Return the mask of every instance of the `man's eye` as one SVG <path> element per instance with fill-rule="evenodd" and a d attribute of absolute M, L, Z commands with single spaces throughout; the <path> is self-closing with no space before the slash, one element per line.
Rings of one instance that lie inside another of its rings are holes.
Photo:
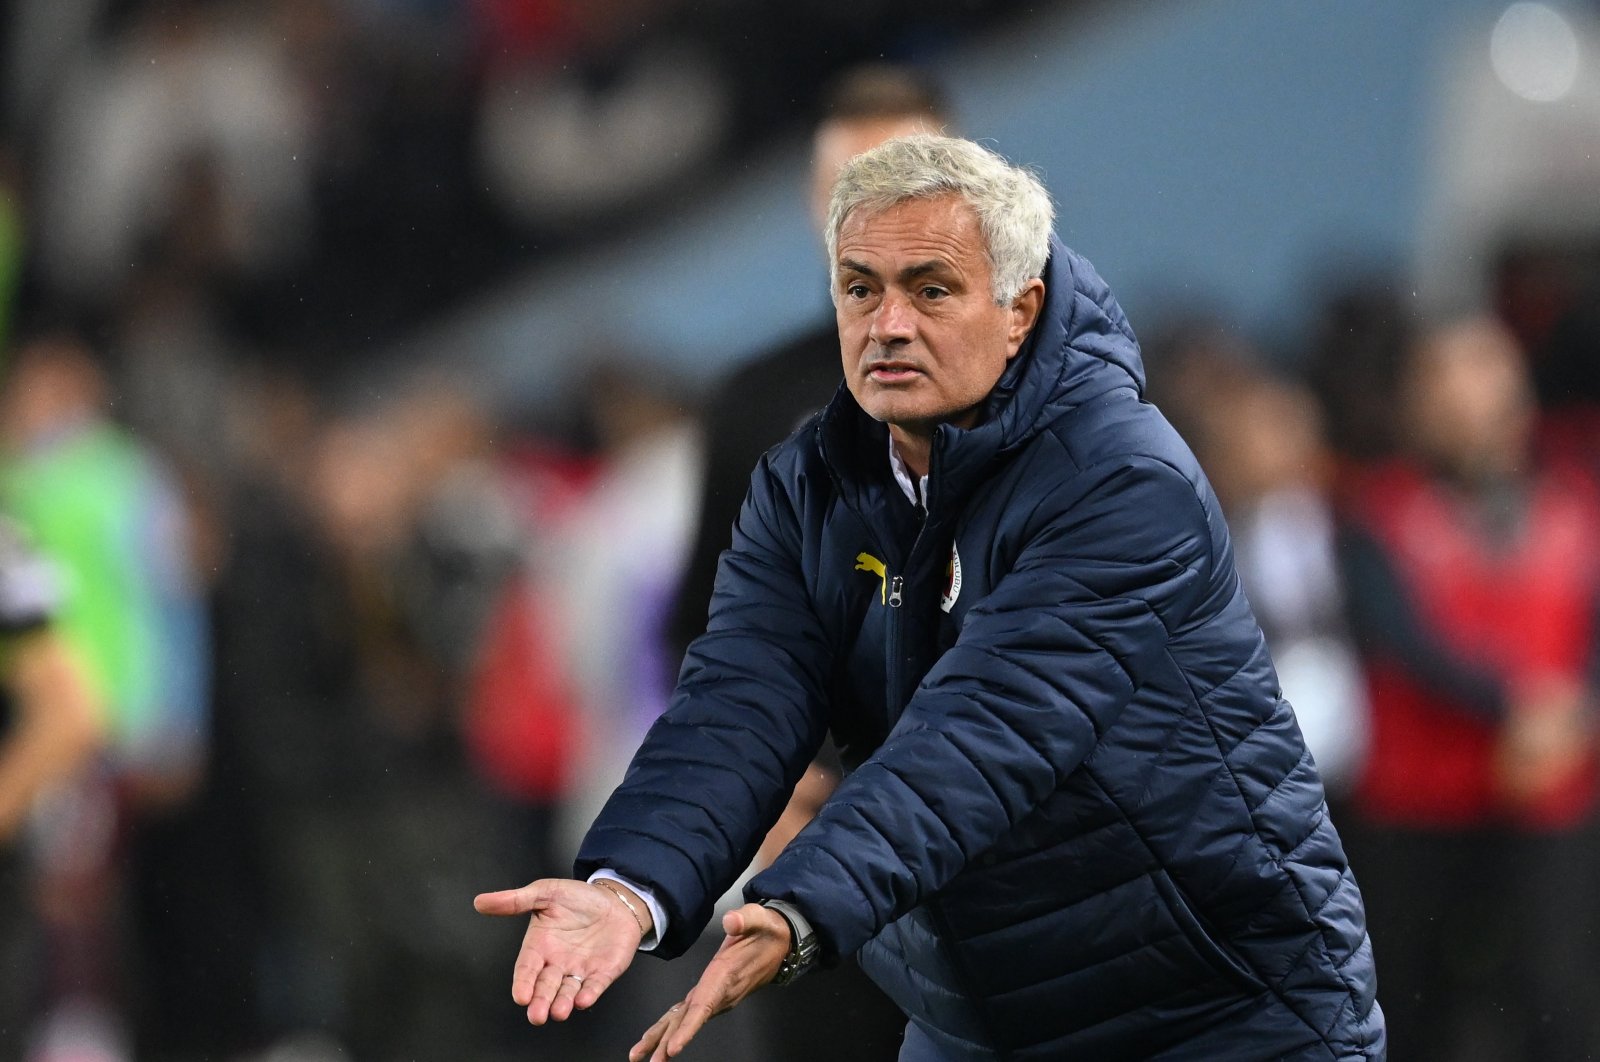
<path fill-rule="evenodd" d="M 937 300 L 948 296 L 949 292 L 947 290 L 940 287 L 930 285 L 923 288 L 922 293 L 923 297 L 930 300 Z"/>
<path fill-rule="evenodd" d="M 865 284 L 857 283 L 853 283 L 846 286 L 845 292 L 848 297 L 856 299 L 864 299 L 871 293 Z"/>

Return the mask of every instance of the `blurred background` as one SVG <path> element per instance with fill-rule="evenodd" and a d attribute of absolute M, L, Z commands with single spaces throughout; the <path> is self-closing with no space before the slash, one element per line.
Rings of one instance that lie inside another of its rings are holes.
<path fill-rule="evenodd" d="M 1600 1052 L 1600 870 L 1594 746 L 1600 604 L 1600 9 L 1595 0 L 1037 0 L 757 4 L 749 0 L 3 0 L 0 20 L 0 1058 L 47 1062 L 615 1059 L 700 969 L 644 961 L 592 1012 L 561 1028 L 531 1029 L 508 997 L 519 926 L 473 915 L 472 894 L 568 871 L 577 839 L 666 697 L 750 466 L 838 382 L 812 188 L 842 144 L 915 114 L 1038 169 L 1058 202 L 1060 234 L 1108 277 L 1144 342 L 1153 397 L 1196 449 L 1227 510 L 1245 583 L 1315 755 L 1367 900 L 1395 1059 L 1581 1059 Z M 846 970 L 718 1020 L 703 1058 L 893 1059 L 896 1022 Z"/>

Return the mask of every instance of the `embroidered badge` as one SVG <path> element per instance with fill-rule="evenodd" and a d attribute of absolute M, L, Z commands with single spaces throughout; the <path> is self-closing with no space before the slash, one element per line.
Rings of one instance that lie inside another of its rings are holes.
<path fill-rule="evenodd" d="M 944 612 L 949 613 L 959 596 L 962 585 L 962 570 L 960 558 L 956 546 L 952 543 L 951 555 L 947 567 L 944 591 L 940 601 L 940 607 Z"/>

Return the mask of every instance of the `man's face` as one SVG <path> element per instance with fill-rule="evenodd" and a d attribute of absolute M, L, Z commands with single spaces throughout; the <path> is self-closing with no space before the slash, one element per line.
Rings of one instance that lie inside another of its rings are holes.
<path fill-rule="evenodd" d="M 837 286 L 834 294 L 846 384 L 862 408 L 875 419 L 910 430 L 927 431 L 942 421 L 966 428 L 1031 329 L 1042 301 L 1043 283 L 1034 279 L 1011 305 L 997 305 L 992 296 L 990 267 L 977 217 L 971 207 L 957 195 L 906 201 L 879 213 L 851 212 L 840 229 L 837 251 Z"/>

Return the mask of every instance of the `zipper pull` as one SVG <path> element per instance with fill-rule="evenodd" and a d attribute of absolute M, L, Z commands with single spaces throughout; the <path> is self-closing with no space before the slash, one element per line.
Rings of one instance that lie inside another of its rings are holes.
<path fill-rule="evenodd" d="M 896 576 L 892 578 L 888 604 L 891 607 L 899 607 L 902 602 L 903 576 Z"/>

